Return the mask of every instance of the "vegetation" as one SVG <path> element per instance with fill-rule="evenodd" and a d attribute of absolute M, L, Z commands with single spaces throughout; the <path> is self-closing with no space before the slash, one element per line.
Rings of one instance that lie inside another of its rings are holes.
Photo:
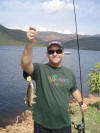
<path fill-rule="evenodd" d="M 26 43 L 21 41 L 15 40 L 6 34 L 5 34 L 1 32 L 0 33 L 0 44 L 3 45 L 24 45 Z"/>
<path fill-rule="evenodd" d="M 93 104 L 90 104 L 91 107 L 94 107 L 100 110 L 100 102 L 97 102 Z"/>
<path fill-rule="evenodd" d="M 88 106 L 88 108 L 87 112 L 84 113 L 85 121 L 85 132 L 88 133 L 100 133 L 100 109 L 99 111 L 96 107 Z M 82 123 L 81 120 L 82 116 L 79 108 L 77 107 L 76 106 L 76 110 L 74 115 L 71 115 L 71 119 L 73 123 L 74 122 L 76 124 L 81 124 Z M 73 124 L 72 126 L 72 131 L 73 133 L 77 133 L 79 132 L 75 129 L 74 128 Z"/>
<path fill-rule="evenodd" d="M 88 105 L 88 110 L 84 113 L 85 121 L 85 133 L 100 133 L 100 107 L 98 110 L 98 108 L 94 106 L 94 102 L 96 105 L 99 101 L 100 103 L 100 98 L 98 97 L 96 97 L 92 95 L 88 96 L 88 97 L 84 99 L 85 103 L 89 104 Z M 25 112 L 24 112 L 19 116 L 18 114 L 18 119 L 16 119 L 16 120 L 13 124 L 9 125 L 4 128 L 0 128 L 0 133 L 9 133 L 7 132 L 12 133 L 33 133 L 33 128 L 34 130 L 32 116 L 32 111 L 30 110 L 25 110 Z M 78 103 L 72 102 L 70 105 L 69 111 L 71 112 L 71 121 L 78 125 L 79 124 L 83 123 L 82 122 L 81 120 L 82 116 L 79 105 Z M 77 133 L 79 132 L 75 129 L 74 128 L 73 124 L 72 127 L 72 133 Z M 91 107 L 90 105 L 91 103 Z"/>
<path fill-rule="evenodd" d="M 88 75 L 89 79 L 88 78 L 89 88 L 91 93 L 100 93 L 100 62 L 97 62 L 95 66 L 94 65 L 95 69 L 90 69 L 91 74 L 90 72 Z"/>

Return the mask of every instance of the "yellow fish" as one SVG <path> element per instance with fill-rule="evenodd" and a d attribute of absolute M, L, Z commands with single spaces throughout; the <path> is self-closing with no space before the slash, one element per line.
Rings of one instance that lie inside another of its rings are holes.
<path fill-rule="evenodd" d="M 29 107 L 32 107 L 32 103 L 33 104 L 37 103 L 34 101 L 34 98 L 36 98 L 35 91 L 35 89 L 32 82 L 31 76 L 28 76 L 27 78 L 27 82 L 29 82 L 28 88 L 27 89 L 27 93 L 25 97 L 25 105 L 27 103 Z"/>

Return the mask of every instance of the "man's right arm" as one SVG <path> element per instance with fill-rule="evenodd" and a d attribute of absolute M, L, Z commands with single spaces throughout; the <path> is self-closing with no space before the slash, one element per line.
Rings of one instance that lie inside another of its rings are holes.
<path fill-rule="evenodd" d="M 30 27 L 28 32 L 27 33 L 27 37 L 28 43 L 26 45 L 22 54 L 21 61 L 21 66 L 23 70 L 29 74 L 32 74 L 33 70 L 34 72 L 34 67 L 32 63 L 32 46 L 35 40 L 37 33 L 36 29 L 34 27 Z"/>

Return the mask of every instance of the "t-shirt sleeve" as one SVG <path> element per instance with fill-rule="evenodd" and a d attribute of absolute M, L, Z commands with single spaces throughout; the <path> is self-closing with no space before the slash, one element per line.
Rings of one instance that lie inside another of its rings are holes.
<path fill-rule="evenodd" d="M 34 72 L 33 70 L 32 74 L 28 74 L 27 72 L 23 71 L 23 76 L 26 80 L 28 76 L 31 76 L 32 78 L 32 80 L 36 80 L 37 77 L 39 72 L 39 64 L 37 63 L 32 64 L 34 65 Z"/>
<path fill-rule="evenodd" d="M 71 95 L 75 90 L 79 89 L 77 87 L 76 79 L 74 73 L 72 71 L 72 88 L 70 89 Z"/>

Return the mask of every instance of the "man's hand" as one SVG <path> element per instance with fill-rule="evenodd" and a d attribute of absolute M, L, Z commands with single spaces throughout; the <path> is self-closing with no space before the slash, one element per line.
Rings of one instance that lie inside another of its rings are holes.
<path fill-rule="evenodd" d="M 28 32 L 27 33 L 27 38 L 29 43 L 33 43 L 37 35 L 37 33 L 36 28 L 32 27 L 30 27 Z"/>
<path fill-rule="evenodd" d="M 79 89 L 75 90 L 77 91 L 74 91 L 72 95 L 76 100 L 79 104 L 82 112 L 85 112 L 87 110 L 87 106 L 83 101 L 81 93 Z"/>
<path fill-rule="evenodd" d="M 87 105 L 84 103 L 81 105 L 80 106 L 82 112 L 86 112 L 87 108 Z"/>
<path fill-rule="evenodd" d="M 37 33 L 36 28 L 32 27 L 30 27 L 28 33 L 27 31 L 27 36 L 28 42 L 24 49 L 21 60 L 21 66 L 23 70 L 29 74 L 30 74 L 34 71 L 34 67 L 32 63 L 32 44 L 34 43 Z"/>

